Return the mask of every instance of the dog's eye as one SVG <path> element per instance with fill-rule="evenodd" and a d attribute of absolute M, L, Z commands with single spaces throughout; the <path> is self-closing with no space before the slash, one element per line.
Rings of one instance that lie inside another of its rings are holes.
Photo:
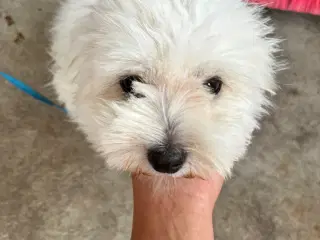
<path fill-rule="evenodd" d="M 208 89 L 209 87 L 210 92 L 214 94 L 218 94 L 220 91 L 222 87 L 223 82 L 222 81 L 220 77 L 219 76 L 215 76 L 209 79 L 204 82 L 204 87 L 205 85 Z"/>
<path fill-rule="evenodd" d="M 133 82 L 136 81 L 142 82 L 142 81 L 141 77 L 134 75 L 131 75 L 123 77 L 120 81 L 120 85 L 124 93 L 133 93 Z"/>

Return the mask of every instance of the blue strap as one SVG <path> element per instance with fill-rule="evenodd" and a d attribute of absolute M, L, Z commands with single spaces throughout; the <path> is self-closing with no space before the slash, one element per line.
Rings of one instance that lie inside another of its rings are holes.
<path fill-rule="evenodd" d="M 56 108 L 66 113 L 67 113 L 67 110 L 64 108 L 56 104 L 38 92 L 32 89 L 32 88 L 21 81 L 5 73 L 1 72 L 0 71 L 0 76 L 1 76 L 16 87 L 22 91 L 26 93 L 36 99 L 40 101 Z"/>

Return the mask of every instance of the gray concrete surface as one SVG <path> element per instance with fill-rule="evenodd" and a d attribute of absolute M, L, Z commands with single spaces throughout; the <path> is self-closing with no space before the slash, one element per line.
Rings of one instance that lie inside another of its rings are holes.
<path fill-rule="evenodd" d="M 0 240 L 49 240 L 53 239 L 70 240 L 129 239 L 131 227 L 132 201 L 130 179 L 126 174 L 119 174 L 105 169 L 103 162 L 89 147 L 83 136 L 59 111 L 38 102 L 25 95 L 1 79 L 0 86 Z M 277 106 L 273 115 L 265 119 L 261 131 L 256 133 L 255 139 L 245 159 L 236 166 L 234 177 L 225 184 L 215 210 L 214 216 L 216 240 L 313 240 L 320 239 L 320 59 L 320 17 L 273 11 L 271 15 L 277 27 L 277 34 L 287 40 L 283 44 L 285 50 L 283 55 L 290 61 L 290 69 L 279 75 L 278 79 L 283 89 L 275 99 Z M 57 5 L 57 0 L 0 0 L 0 70 L 10 73 L 30 84 L 50 97 L 54 97 L 51 90 L 44 86 L 51 79 L 47 69 L 50 62 L 46 51 L 48 47 L 47 30 L 54 11 Z"/>

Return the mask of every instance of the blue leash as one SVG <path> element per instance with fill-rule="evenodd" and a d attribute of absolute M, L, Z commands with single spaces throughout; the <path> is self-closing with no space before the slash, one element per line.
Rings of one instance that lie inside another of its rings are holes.
<path fill-rule="evenodd" d="M 44 103 L 54 107 L 66 113 L 67 113 L 67 110 L 64 108 L 56 104 L 50 100 L 46 97 L 42 95 L 38 92 L 33 89 L 32 88 L 21 81 L 3 72 L 0 72 L 0 76 L 1 76 L 16 87 L 27 94 L 40 101 Z"/>

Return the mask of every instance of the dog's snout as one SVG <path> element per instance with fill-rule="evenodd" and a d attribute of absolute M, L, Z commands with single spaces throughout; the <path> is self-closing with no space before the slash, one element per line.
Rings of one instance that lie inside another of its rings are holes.
<path fill-rule="evenodd" d="M 176 146 L 161 147 L 163 146 L 159 147 L 154 147 L 149 149 L 148 152 L 148 160 L 152 167 L 157 171 L 163 173 L 171 173 L 169 174 L 175 173 L 180 170 L 183 165 L 186 161 L 187 153 L 182 147 Z"/>

